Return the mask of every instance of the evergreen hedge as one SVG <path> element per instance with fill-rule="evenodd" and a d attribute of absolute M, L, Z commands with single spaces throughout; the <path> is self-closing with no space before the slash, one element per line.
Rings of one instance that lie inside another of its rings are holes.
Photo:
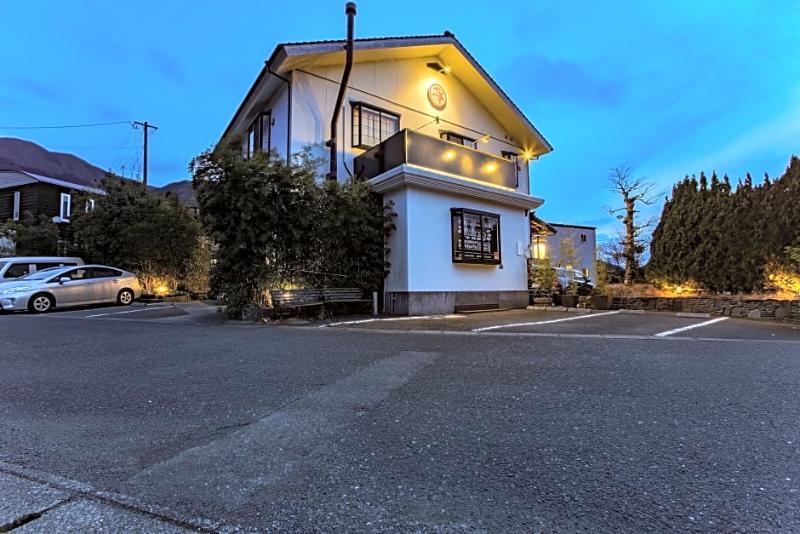
<path fill-rule="evenodd" d="M 651 257 L 647 267 L 650 280 L 681 284 L 691 281 L 710 291 L 752 292 L 763 288 L 766 268 L 771 262 L 787 266 L 791 261 L 791 245 L 800 239 L 800 159 L 793 155 L 784 174 L 773 183 L 766 174 L 763 184 L 754 185 L 750 174 L 733 189 L 727 176 L 720 180 L 715 173 L 708 179 L 703 172 L 698 179 L 688 176 L 674 186 L 671 197 L 666 200 L 659 223 L 653 233 L 651 244 Z"/>
<path fill-rule="evenodd" d="M 319 162 L 311 158 L 308 150 L 295 155 L 289 162 L 274 153 L 258 153 L 244 160 L 234 142 L 222 144 L 201 154 L 193 160 L 190 167 L 200 206 L 201 220 L 214 246 L 214 265 L 211 272 L 211 288 L 227 306 L 228 317 L 240 317 L 243 309 L 252 304 L 262 304 L 266 290 L 289 287 L 356 287 L 368 290 L 379 290 L 390 266 L 385 259 L 387 237 L 394 228 L 392 209 L 383 204 L 380 197 L 371 193 L 366 183 L 356 180 L 341 184 L 319 180 Z"/>

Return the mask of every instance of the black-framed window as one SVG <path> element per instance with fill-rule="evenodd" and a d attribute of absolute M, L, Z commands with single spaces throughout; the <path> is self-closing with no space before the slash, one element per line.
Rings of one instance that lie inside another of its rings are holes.
<path fill-rule="evenodd" d="M 473 149 L 477 149 L 477 140 L 449 131 L 441 131 L 440 134 L 440 138 L 444 140 L 468 147 Z"/>
<path fill-rule="evenodd" d="M 501 264 L 500 215 L 486 212 L 461 208 L 451 208 L 452 263 L 463 263 L 497 265 Z"/>
<path fill-rule="evenodd" d="M 247 129 L 243 141 L 243 156 L 246 160 L 251 157 L 257 152 L 269 152 L 271 145 L 271 129 L 272 121 L 271 110 L 259 113 Z"/>
<path fill-rule="evenodd" d="M 259 116 L 258 124 L 259 126 L 257 134 L 257 145 L 259 150 L 263 152 L 269 152 L 271 148 L 271 135 L 272 117 L 271 110 L 261 113 Z"/>
<path fill-rule="evenodd" d="M 384 141 L 399 131 L 400 127 L 400 115 L 360 102 L 351 103 L 352 114 L 352 147 L 357 148 L 369 148 Z"/>
<path fill-rule="evenodd" d="M 253 121 L 247 129 L 244 141 L 244 147 L 243 154 L 246 159 L 250 158 L 254 155 L 256 146 L 256 137 L 257 121 Z"/>

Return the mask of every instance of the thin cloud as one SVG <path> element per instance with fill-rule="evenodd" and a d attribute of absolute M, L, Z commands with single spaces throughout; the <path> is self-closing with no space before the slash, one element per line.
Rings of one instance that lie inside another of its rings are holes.
<path fill-rule="evenodd" d="M 620 82 L 595 75 L 589 67 L 581 63 L 562 59 L 553 59 L 535 54 L 514 57 L 509 67 L 505 68 L 503 77 L 513 88 L 513 92 L 526 100 L 531 97 L 548 99 L 554 101 L 567 101 L 583 105 L 596 105 L 610 107 L 617 105 L 623 96 L 624 87 Z"/>
<path fill-rule="evenodd" d="M 45 83 L 26 77 L 10 77 L 2 79 L 0 83 L 3 86 L 10 92 L 22 93 L 28 96 L 43 100 L 54 102 L 63 102 L 66 98 L 64 92 L 57 86 Z"/>
<path fill-rule="evenodd" d="M 147 54 L 147 60 L 163 78 L 177 85 L 182 85 L 186 80 L 186 73 L 182 65 L 174 58 L 169 54 L 159 49 L 150 49 Z"/>

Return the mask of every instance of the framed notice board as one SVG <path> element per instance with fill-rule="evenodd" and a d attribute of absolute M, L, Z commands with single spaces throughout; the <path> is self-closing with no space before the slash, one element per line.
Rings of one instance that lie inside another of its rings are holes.
<path fill-rule="evenodd" d="M 500 221 L 500 215 L 480 211 L 461 208 L 451 208 L 452 263 L 461 263 L 495 265 L 501 264 Z"/>

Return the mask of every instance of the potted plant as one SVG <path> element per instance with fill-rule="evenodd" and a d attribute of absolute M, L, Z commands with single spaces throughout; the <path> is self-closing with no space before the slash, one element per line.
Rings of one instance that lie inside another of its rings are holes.
<path fill-rule="evenodd" d="M 576 287 L 575 283 L 571 283 L 568 287 L 567 293 L 561 295 L 561 304 L 565 307 L 569 308 L 573 308 L 577 307 L 579 301 L 579 297 L 577 293 L 573 293 L 571 288 Z"/>
<path fill-rule="evenodd" d="M 533 259 L 529 261 L 529 276 L 530 304 L 550 306 L 553 302 L 552 297 L 556 280 L 556 273 L 551 264 L 549 259 Z"/>
<path fill-rule="evenodd" d="M 601 310 L 607 310 L 611 308 L 612 298 L 608 293 L 608 264 L 604 261 L 599 259 L 595 261 L 595 268 L 597 275 L 597 279 L 595 282 L 595 288 L 591 296 L 591 304 L 594 309 Z"/>

